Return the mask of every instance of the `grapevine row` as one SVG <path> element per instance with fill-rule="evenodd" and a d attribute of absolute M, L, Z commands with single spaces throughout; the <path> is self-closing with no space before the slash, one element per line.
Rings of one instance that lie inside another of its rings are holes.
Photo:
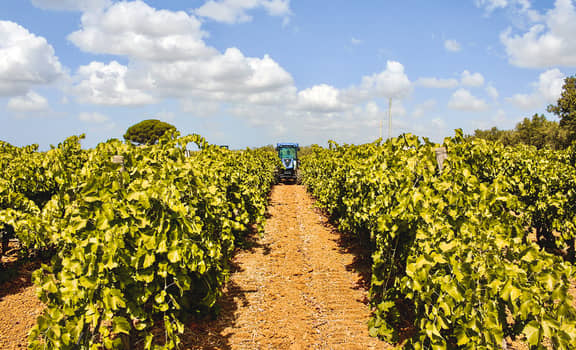
<path fill-rule="evenodd" d="M 373 316 L 369 323 L 371 335 L 395 342 L 408 337 L 404 347 L 410 349 L 500 349 L 505 338 L 524 339 L 531 347 L 539 348 L 546 339 L 559 349 L 572 349 L 576 344 L 576 313 L 567 290 L 574 275 L 573 266 L 556 255 L 549 254 L 532 241 L 527 233 L 530 210 L 526 210 L 524 199 L 515 193 L 516 181 L 531 181 L 523 178 L 512 179 L 503 171 L 497 172 L 485 162 L 481 166 L 472 159 L 478 153 L 487 154 L 488 145 L 467 141 L 459 131 L 454 138 L 447 138 L 443 145 L 448 150 L 448 157 L 440 171 L 435 156 L 436 145 L 411 135 L 404 135 L 386 142 L 355 146 L 330 144 L 329 149 L 315 147 L 309 155 L 302 159 L 303 179 L 321 207 L 337 222 L 341 230 L 354 235 L 371 248 L 373 261 L 370 294 Z M 495 172 L 488 180 L 479 169 Z"/>
<path fill-rule="evenodd" d="M 10 163 L 20 182 L 4 178 L 0 189 L 8 194 L 0 212 L 0 222 L 12 225 L 23 246 L 33 249 L 48 247 L 56 252 L 51 261 L 33 274 L 33 280 L 39 287 L 39 296 L 47 307 L 30 334 L 30 348 L 86 349 L 119 348 L 173 349 L 178 347 L 184 319 L 211 313 L 229 273 L 229 264 L 233 248 L 246 232 L 261 226 L 277 161 L 274 153 L 261 150 L 234 152 L 208 144 L 198 135 L 179 137 L 173 135 L 162 138 L 158 145 L 137 147 L 114 140 L 100 144 L 94 150 L 82 151 L 77 138 L 71 139 L 47 152 L 41 153 L 31 149 L 10 150 Z M 41 184 L 49 186 L 44 203 L 35 203 L 24 189 Z M 195 143 L 199 151 L 190 153 L 185 147 Z M 164 330 L 160 337 L 152 330 L 159 327 Z M 118 155 L 122 161 L 117 163 L 110 161 Z M 26 174 L 26 166 L 33 168 Z"/>

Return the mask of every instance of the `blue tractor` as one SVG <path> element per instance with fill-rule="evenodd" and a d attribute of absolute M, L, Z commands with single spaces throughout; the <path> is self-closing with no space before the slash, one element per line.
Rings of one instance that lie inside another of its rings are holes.
<path fill-rule="evenodd" d="M 277 143 L 276 149 L 279 157 L 281 161 L 282 165 L 280 169 L 278 169 L 278 176 L 280 181 L 289 180 L 295 182 L 297 181 L 298 161 L 298 157 L 299 145 L 296 143 Z"/>

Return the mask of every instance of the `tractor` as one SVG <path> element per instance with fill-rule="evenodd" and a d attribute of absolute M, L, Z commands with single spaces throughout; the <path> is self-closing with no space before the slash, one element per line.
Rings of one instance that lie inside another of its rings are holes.
<path fill-rule="evenodd" d="M 284 181 L 289 180 L 293 182 L 297 182 L 298 161 L 298 157 L 299 145 L 296 143 L 278 143 L 276 147 L 277 152 L 282 164 L 277 173 L 280 181 Z"/>

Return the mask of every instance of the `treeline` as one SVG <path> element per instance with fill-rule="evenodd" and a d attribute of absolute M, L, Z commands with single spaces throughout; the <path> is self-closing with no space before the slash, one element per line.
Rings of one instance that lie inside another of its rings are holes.
<path fill-rule="evenodd" d="M 522 144 L 531 145 L 539 148 L 550 148 L 555 150 L 564 149 L 570 145 L 569 136 L 568 131 L 560 127 L 559 122 L 547 120 L 544 115 L 535 114 L 530 118 L 526 118 L 517 124 L 513 130 L 502 130 L 495 127 L 486 130 L 476 129 L 471 137 L 485 139 L 491 141 L 498 141 L 507 146 Z"/>
<path fill-rule="evenodd" d="M 486 130 L 476 129 L 471 137 L 500 142 L 505 145 L 513 145 L 522 144 L 531 145 L 539 148 L 564 149 L 571 145 L 576 139 L 576 76 L 565 78 L 561 95 L 556 105 L 548 105 L 547 111 L 554 114 L 560 118 L 559 122 L 547 120 L 544 115 L 535 114 L 530 118 L 526 118 L 517 124 L 513 130 L 501 130 L 496 127 Z"/>

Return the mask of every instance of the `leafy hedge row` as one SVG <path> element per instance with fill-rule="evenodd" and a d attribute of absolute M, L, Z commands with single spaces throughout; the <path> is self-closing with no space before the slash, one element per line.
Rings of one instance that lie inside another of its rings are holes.
<path fill-rule="evenodd" d="M 540 347 L 546 338 L 558 349 L 570 349 L 576 347 L 576 314 L 568 289 L 575 269 L 559 257 L 545 252 L 528 237 L 526 228 L 529 221 L 522 198 L 514 194 L 515 182 L 503 172 L 495 173 L 488 182 L 479 173 L 478 162 L 470 161 L 474 154 L 488 152 L 490 144 L 466 142 L 459 131 L 455 137 L 446 139 L 443 146 L 448 150 L 448 157 L 441 172 L 435 158 L 435 145 L 411 135 L 404 135 L 386 142 L 355 146 L 330 144 L 330 149 L 315 147 L 310 155 L 302 159 L 303 178 L 320 207 L 326 210 L 344 231 L 354 235 L 371 247 L 373 264 L 370 296 L 374 314 L 369 324 L 371 334 L 393 342 L 407 337 L 406 349 L 500 349 L 504 338 L 525 339 L 531 347 Z"/>
<path fill-rule="evenodd" d="M 81 150 L 77 139 L 68 140 L 65 144 L 74 145 L 74 152 L 59 152 L 59 148 L 45 153 L 25 152 L 14 157 L 13 161 L 32 164 L 46 163 L 50 170 L 43 174 L 55 185 L 47 202 L 41 207 L 27 201 L 24 193 L 20 203 L 30 206 L 24 210 L 15 201 L 0 211 L 0 221 L 13 225 L 19 238 L 27 247 L 49 246 L 56 251 L 52 261 L 34 273 L 33 280 L 39 287 L 40 298 L 48 306 L 30 335 L 31 348 L 85 349 L 116 348 L 132 348 L 137 345 L 146 348 L 172 349 L 177 348 L 185 317 L 204 315 L 213 308 L 228 274 L 231 254 L 237 240 L 248 231 L 262 224 L 277 161 L 274 152 L 248 150 L 235 152 L 209 145 L 198 135 L 182 137 L 164 137 L 157 145 L 138 147 L 116 141 L 105 142 L 88 151 Z M 152 330 L 160 321 L 165 333 L 156 339 Z M 5 181 L 6 191 L 16 194 L 17 186 Z M 196 143 L 200 150 L 189 154 L 185 146 Z M 39 179 L 32 177 L 20 176 L 31 186 Z M 123 156 L 123 164 L 111 162 L 112 156 Z"/>
<path fill-rule="evenodd" d="M 453 148 L 453 153 L 463 156 L 475 174 L 484 182 L 491 183 L 500 177 L 505 178 L 510 185 L 507 191 L 517 197 L 522 205 L 516 210 L 516 214 L 526 220 L 526 225 L 535 231 L 538 244 L 549 251 L 559 253 L 572 262 L 576 262 L 575 242 L 576 238 L 576 144 L 566 150 L 556 151 L 545 149 L 538 150 L 534 147 L 520 145 L 513 147 L 504 147 L 498 143 L 489 143 L 478 139 L 473 147 L 463 144 Z"/>

